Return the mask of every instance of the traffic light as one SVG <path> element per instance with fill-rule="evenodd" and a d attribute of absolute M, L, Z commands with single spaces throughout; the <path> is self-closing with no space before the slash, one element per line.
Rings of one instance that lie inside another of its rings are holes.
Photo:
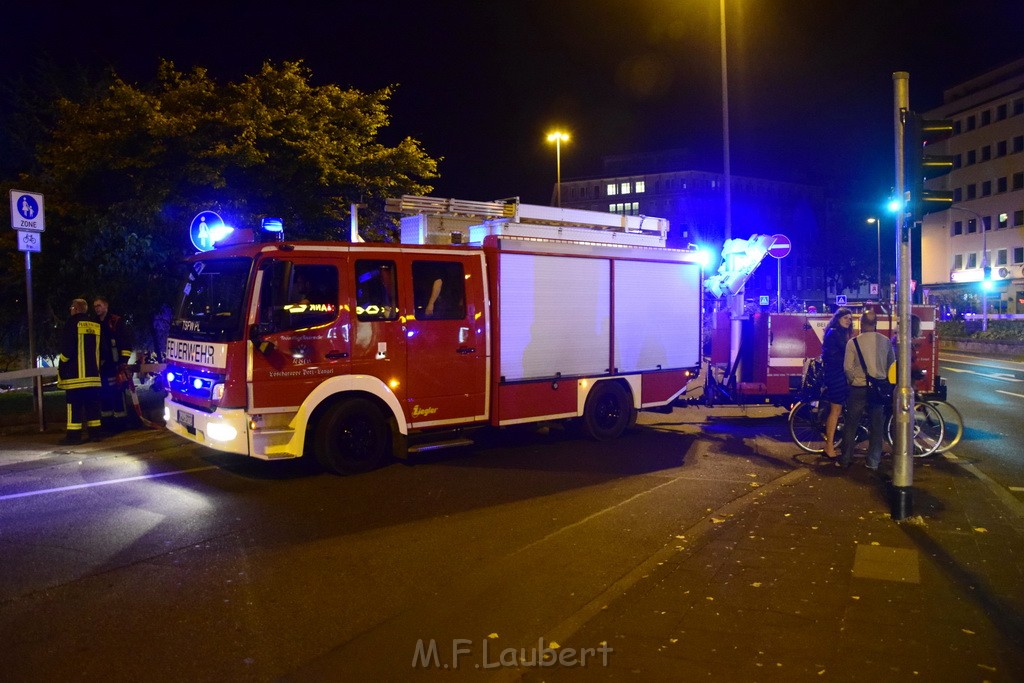
<path fill-rule="evenodd" d="M 927 145 L 949 138 L 953 131 L 953 122 L 949 120 L 927 120 L 920 117 L 916 112 L 908 111 L 904 120 L 905 143 L 905 165 L 906 173 L 905 184 L 909 197 L 907 210 L 911 215 L 912 221 L 918 221 L 926 214 L 948 209 L 953 201 L 953 191 L 925 189 L 925 181 L 943 176 L 952 171 L 955 157 L 947 155 L 926 154 Z"/>
<path fill-rule="evenodd" d="M 993 283 L 991 277 L 991 266 L 983 266 L 983 277 L 982 286 L 984 290 L 991 291 L 993 288 Z"/>

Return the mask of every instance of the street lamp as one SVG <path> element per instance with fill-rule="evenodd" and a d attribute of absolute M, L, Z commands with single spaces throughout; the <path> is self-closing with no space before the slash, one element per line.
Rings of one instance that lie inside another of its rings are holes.
<path fill-rule="evenodd" d="M 878 296 L 880 302 L 882 298 L 881 261 L 880 231 L 881 229 L 881 220 L 874 217 L 869 217 L 866 222 L 870 224 L 875 224 L 877 228 L 877 270 Z"/>
<path fill-rule="evenodd" d="M 562 141 L 569 141 L 569 134 L 562 132 L 556 131 L 547 135 L 547 142 L 555 142 L 556 148 L 556 206 L 561 207 L 560 160 L 560 148 Z"/>

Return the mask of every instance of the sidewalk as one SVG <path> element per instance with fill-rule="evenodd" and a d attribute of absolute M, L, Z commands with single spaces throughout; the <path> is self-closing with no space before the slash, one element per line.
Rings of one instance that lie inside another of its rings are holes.
<path fill-rule="evenodd" d="M 701 523 L 680 534 L 679 543 L 649 574 L 615 597 L 563 641 L 551 637 L 563 647 L 593 648 L 604 642 L 613 649 L 606 668 L 592 662 L 585 668 L 554 667 L 527 672 L 525 680 L 592 680 L 596 679 L 781 681 L 802 680 L 877 681 L 1018 681 L 1024 679 L 1024 516 L 1019 508 L 1006 504 L 985 483 L 949 459 L 916 460 L 912 518 L 898 524 L 891 520 L 885 492 L 888 484 L 858 461 L 845 473 L 831 467 L 796 469 L 729 510 L 716 511 Z"/>
<path fill-rule="evenodd" d="M 20 402 L 22 409 L 9 413 L 0 413 L 0 436 L 39 434 L 39 418 L 31 392 L 21 392 L 26 394 Z M 66 425 L 66 404 L 62 392 L 47 390 L 44 400 L 45 432 L 49 434 L 64 433 Z M 163 402 L 166 392 L 153 389 L 151 384 L 137 386 L 136 394 L 139 399 L 142 415 L 151 422 L 163 424 Z M 133 405 L 129 401 L 127 405 L 129 423 L 135 423 L 136 419 Z M 12 403 L 8 401 L 6 411 Z"/>

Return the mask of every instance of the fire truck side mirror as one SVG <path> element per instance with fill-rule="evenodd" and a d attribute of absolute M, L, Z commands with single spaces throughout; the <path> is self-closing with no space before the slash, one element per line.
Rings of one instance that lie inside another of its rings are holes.
<path fill-rule="evenodd" d="M 268 323 L 255 323 L 250 328 L 250 339 L 258 351 L 264 355 L 268 355 L 275 349 L 275 345 L 264 337 L 272 332 L 272 324 Z"/>

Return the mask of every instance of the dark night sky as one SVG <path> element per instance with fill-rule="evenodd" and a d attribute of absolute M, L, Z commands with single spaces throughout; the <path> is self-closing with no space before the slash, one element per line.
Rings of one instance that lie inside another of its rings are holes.
<path fill-rule="evenodd" d="M 571 132 L 573 140 L 562 148 L 563 179 L 600 175 L 603 155 L 686 147 L 694 154 L 694 168 L 720 171 L 722 164 L 718 1 L 714 0 L 457 0 L 432 2 L 340 1 L 325 10 L 314 3 L 167 2 L 163 3 L 88 2 L 16 2 L 5 9 L 5 38 L 0 46 L 0 75 L 17 73 L 42 51 L 64 64 L 110 65 L 130 82 L 151 81 L 159 58 L 172 59 L 179 68 L 206 66 L 217 79 L 232 80 L 256 70 L 264 60 L 303 59 L 317 81 L 370 90 L 397 83 L 390 137 L 413 136 L 435 157 L 444 157 L 435 194 L 474 200 L 519 195 L 529 203 L 547 203 L 555 174 L 555 154 L 543 135 L 557 125 Z M 962 2 L 906 0 L 728 0 L 732 173 L 827 185 L 835 192 L 871 202 L 884 196 L 892 184 L 892 71 L 910 71 L 912 107 L 923 110 L 941 103 L 943 88 L 1024 55 L 1024 3 L 1019 0 L 966 0 Z"/>

